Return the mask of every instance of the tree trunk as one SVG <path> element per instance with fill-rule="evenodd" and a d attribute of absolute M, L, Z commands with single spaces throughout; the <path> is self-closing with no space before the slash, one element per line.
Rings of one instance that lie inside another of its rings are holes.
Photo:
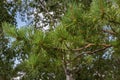
<path fill-rule="evenodd" d="M 74 76 L 70 73 L 71 74 L 66 74 L 66 80 L 74 80 L 73 77 Z"/>
<path fill-rule="evenodd" d="M 66 80 L 75 80 L 73 77 L 72 68 L 71 70 L 70 63 L 68 63 L 68 62 L 64 60 L 63 64 L 64 62 L 63 66 L 66 78 Z"/>

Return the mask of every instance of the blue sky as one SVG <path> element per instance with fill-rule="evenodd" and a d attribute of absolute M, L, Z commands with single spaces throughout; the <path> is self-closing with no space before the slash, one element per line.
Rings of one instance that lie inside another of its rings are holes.
<path fill-rule="evenodd" d="M 18 13 L 16 19 L 17 23 L 17 27 L 25 26 L 27 24 L 25 22 L 21 21 L 20 16 Z"/>

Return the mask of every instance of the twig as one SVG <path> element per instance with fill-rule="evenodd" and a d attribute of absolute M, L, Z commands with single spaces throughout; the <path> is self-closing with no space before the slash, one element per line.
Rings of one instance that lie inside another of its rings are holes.
<path fill-rule="evenodd" d="M 73 60 L 75 60 L 82 56 L 84 54 L 92 54 L 103 51 L 108 48 L 113 47 L 111 45 L 107 45 L 103 47 L 103 48 L 95 50 L 96 51 L 87 51 L 75 57 Z"/>
<path fill-rule="evenodd" d="M 116 33 L 112 31 L 108 30 L 102 30 L 103 32 L 113 35 L 117 34 Z"/>
<path fill-rule="evenodd" d="M 71 49 L 67 46 L 68 49 L 61 48 L 55 47 L 53 49 L 64 51 L 71 51 L 69 50 L 74 51 L 80 51 L 84 49 L 88 48 L 92 46 L 95 46 L 96 44 L 90 43 L 85 46 L 80 48 L 72 49 Z M 108 47 L 110 45 L 108 44 L 97 44 L 99 46 Z"/>

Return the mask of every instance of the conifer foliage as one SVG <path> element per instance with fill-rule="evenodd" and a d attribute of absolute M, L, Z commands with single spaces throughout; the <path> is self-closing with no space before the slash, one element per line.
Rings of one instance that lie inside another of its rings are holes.
<path fill-rule="evenodd" d="M 19 71 L 24 72 L 25 74 L 23 78 L 25 80 L 34 80 L 32 79 L 39 80 L 39 79 L 46 80 L 99 80 L 116 80 L 120 79 L 119 76 L 120 74 L 119 69 L 120 71 L 119 64 L 120 64 L 119 60 L 120 54 L 119 55 L 120 33 L 120 27 L 119 29 L 120 23 L 120 14 L 120 5 L 118 4 L 119 0 L 92 0 L 92 1 L 89 8 L 85 10 L 85 5 L 81 3 L 76 3 L 76 2 L 69 4 L 68 8 L 62 19 L 59 24 L 55 29 L 46 31 L 35 29 L 32 27 L 23 27 L 19 29 L 18 29 L 11 25 L 6 23 L 3 24 L 4 30 L 4 32 L 6 35 L 15 39 L 11 44 L 12 44 L 12 48 L 18 53 L 16 53 L 21 60 L 21 63 L 15 68 Z"/>

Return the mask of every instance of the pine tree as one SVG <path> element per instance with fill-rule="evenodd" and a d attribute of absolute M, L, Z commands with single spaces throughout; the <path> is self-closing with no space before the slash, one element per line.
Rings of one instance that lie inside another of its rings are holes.
<path fill-rule="evenodd" d="M 71 80 L 88 80 L 86 79 L 95 80 L 116 80 L 120 79 L 119 76 L 119 57 L 120 57 L 119 52 L 119 36 L 120 32 L 119 25 L 120 25 L 119 20 L 120 7 L 116 0 L 109 1 L 97 0 L 93 0 L 90 5 L 89 9 L 85 9 L 85 5 L 81 3 L 70 3 L 66 12 L 58 26 L 53 30 L 49 31 L 45 31 L 37 29 L 35 29 L 32 27 L 23 27 L 17 30 L 14 26 L 8 29 L 8 27 L 12 26 L 12 25 L 4 23 L 3 25 L 5 34 L 15 39 L 12 44 L 13 49 L 14 49 L 19 52 L 17 53 L 22 60 L 20 65 L 18 65 L 17 69 L 26 73 L 23 78 L 24 80 L 34 79 L 39 80 L 37 79 L 50 80 L 64 80 L 62 79 Z"/>
<path fill-rule="evenodd" d="M 13 68 L 13 64 L 14 64 L 13 58 L 14 56 L 14 52 L 11 48 L 10 50 L 9 44 L 9 41 L 7 37 L 4 35 L 3 30 L 2 24 L 3 22 L 7 22 L 13 24 L 15 24 L 15 20 L 14 17 L 15 13 L 11 11 L 10 13 L 10 8 L 12 11 L 13 9 L 11 9 L 11 6 L 12 4 L 7 2 L 6 0 L 3 1 L 0 1 L 0 11 L 1 9 L 0 16 L 0 80 L 7 80 L 11 78 L 13 74 L 13 70 L 12 72 Z"/>

